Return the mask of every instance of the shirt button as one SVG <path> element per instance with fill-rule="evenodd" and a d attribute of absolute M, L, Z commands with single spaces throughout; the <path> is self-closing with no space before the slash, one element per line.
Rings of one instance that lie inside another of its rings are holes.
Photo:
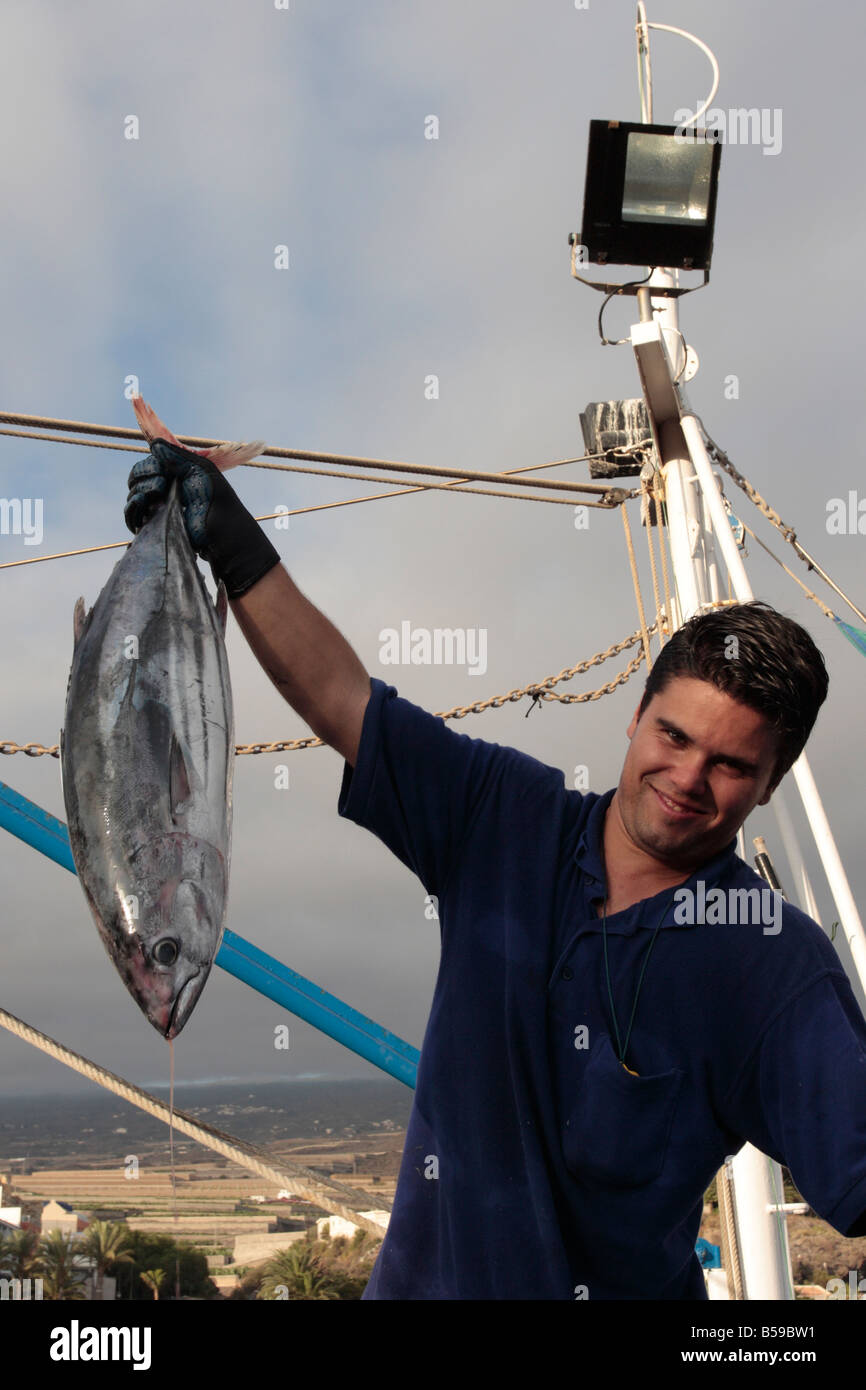
<path fill-rule="evenodd" d="M 567 966 L 562 969 L 561 974 L 561 978 L 564 980 L 569 981 L 573 979 L 573 970 Z"/>

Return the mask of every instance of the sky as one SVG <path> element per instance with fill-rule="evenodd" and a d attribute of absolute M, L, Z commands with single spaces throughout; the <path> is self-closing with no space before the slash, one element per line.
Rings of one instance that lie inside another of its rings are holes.
<path fill-rule="evenodd" d="M 583 454 L 579 414 L 589 402 L 640 394 L 633 352 L 598 342 L 599 296 L 570 278 L 567 234 L 580 228 L 589 119 L 639 120 L 632 0 L 482 0 L 425 5 L 329 0 L 227 4 L 6 3 L 0 56 L 4 189 L 0 211 L 3 410 L 133 427 L 131 379 L 174 432 L 489 471 Z M 713 108 L 755 107 L 773 114 L 773 141 L 723 148 L 711 284 L 681 303 L 681 328 L 701 361 L 688 393 L 706 428 L 841 586 L 863 607 L 863 535 L 827 532 L 832 499 L 864 494 L 860 441 L 863 185 L 850 166 L 860 114 L 860 7 L 848 0 L 824 8 L 769 0 L 672 0 L 649 19 L 692 29 L 717 53 L 723 79 Z M 270 533 L 295 581 L 344 633 L 370 672 L 431 711 L 483 698 L 545 678 L 632 633 L 638 625 L 620 517 L 596 511 L 579 531 L 570 507 L 432 492 L 305 514 Z M 342 761 L 325 749 L 236 760 L 229 928 L 420 1047 L 438 968 L 438 933 L 420 884 L 371 834 L 337 816 Z M 116 977 L 73 876 L 5 833 L 0 838 L 0 1006 L 139 1085 L 166 1081 L 169 1051 Z M 0 570 L 0 739 L 56 743 L 62 722 L 76 597 L 93 604 L 119 554 L 110 552 Z M 857 902 L 866 903 L 862 826 L 864 660 L 778 567 L 750 542 L 746 564 L 756 593 L 805 625 L 825 654 L 832 684 L 807 752 Z M 216 968 L 176 1048 L 177 1079 L 376 1074 L 371 1066 Z M 0 562 L 123 540 L 127 472 L 138 455 L 0 436 L 0 496 L 43 500 L 42 542 L 0 534 Z M 644 674 L 591 705 L 513 705 L 463 720 L 460 731 L 521 749 L 572 776 L 583 764 L 594 792 L 616 785 Z M 308 731 L 265 678 L 231 617 L 227 636 L 238 742 L 301 737 Z M 487 669 L 383 664 L 380 632 L 403 624 L 486 630 Z M 242 468 L 231 479 L 253 512 L 310 506 L 385 490 L 381 485 Z M 710 67 L 696 47 L 660 32 L 652 38 L 656 121 L 704 100 Z M 90 1085 L 7 1033 L 0 1033 L 0 1095 Z M 63 818 L 59 762 L 17 756 L 0 765 L 7 784 Z M 838 917 L 791 778 L 787 793 L 826 928 Z M 808 582 L 818 583 L 730 481 L 733 509 Z M 787 869 L 772 813 L 750 817 L 746 837 L 764 833 L 784 883 Z M 636 314 L 633 299 L 607 306 L 606 336 L 625 337 Z M 652 595 L 645 536 L 630 504 L 643 590 Z M 621 657 L 568 688 L 591 690 L 626 664 Z M 274 1028 L 289 1023 L 289 1050 L 274 1049 Z M 588 481 L 586 464 L 546 475 Z M 823 587 L 819 595 L 847 620 L 851 611 Z M 276 787 L 278 764 L 289 766 L 289 789 Z"/>

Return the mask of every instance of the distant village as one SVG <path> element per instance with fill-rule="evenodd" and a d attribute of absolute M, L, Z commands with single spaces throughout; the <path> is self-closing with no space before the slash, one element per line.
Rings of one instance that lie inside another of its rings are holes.
<path fill-rule="evenodd" d="M 173 1185 L 170 1171 L 156 1168 L 138 1174 L 131 1183 L 127 1167 L 0 1173 L 0 1300 L 66 1299 L 103 1300 L 154 1298 L 359 1298 L 386 1228 L 396 1183 L 391 1153 L 370 1154 L 361 1172 L 356 1155 L 326 1153 L 304 1155 L 305 1165 L 318 1158 L 317 1171 L 337 1179 L 342 1186 L 382 1194 L 382 1207 L 359 1210 L 357 1223 L 284 1189 L 274 1190 L 223 1159 L 178 1167 Z"/>

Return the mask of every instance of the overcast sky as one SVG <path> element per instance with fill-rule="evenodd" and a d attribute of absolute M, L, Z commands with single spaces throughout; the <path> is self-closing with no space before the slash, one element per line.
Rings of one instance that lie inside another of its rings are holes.
<path fill-rule="evenodd" d="M 632 350 L 600 346 L 595 324 L 601 298 L 570 279 L 567 234 L 580 226 L 589 119 L 638 119 L 633 0 L 482 0 L 411 4 L 382 0 L 291 0 L 291 7 L 154 0 L 146 6 L 6 2 L 0 51 L 4 193 L 1 208 L 4 409 L 132 427 L 128 377 L 175 432 L 479 469 L 507 469 L 583 453 L 578 415 L 588 402 L 639 394 Z M 710 432 L 839 583 L 863 606 L 863 536 L 827 534 L 827 503 L 864 485 L 861 440 L 864 196 L 855 143 L 862 107 L 862 8 L 851 0 L 796 8 L 779 0 L 670 0 L 649 18 L 692 29 L 715 50 L 722 69 L 716 108 L 757 107 L 773 114 L 773 142 L 724 148 L 711 285 L 682 302 L 681 327 L 702 362 L 689 394 Z M 422 493 L 299 517 L 273 537 L 298 584 L 347 635 L 369 670 L 430 710 L 478 699 L 544 678 L 631 633 L 638 624 L 619 515 L 592 511 L 589 530 L 576 531 L 570 507 Z M 324 749 L 237 760 L 229 926 L 419 1047 L 438 964 L 438 933 L 417 880 L 368 833 L 336 816 L 342 760 Z M 129 997 L 106 956 L 74 877 L 6 834 L 0 837 L 3 913 L 0 1006 L 140 1085 L 167 1079 L 169 1051 Z M 55 743 L 62 720 L 76 596 L 93 603 L 119 552 L 2 570 L 0 738 Z M 856 897 L 866 903 L 862 805 L 864 661 L 778 567 L 750 543 L 747 563 L 756 593 L 806 625 L 826 655 L 832 688 L 807 751 Z M 375 1074 L 366 1063 L 216 969 L 176 1049 L 178 1078 Z M 123 539 L 127 471 L 137 455 L 0 437 L 1 496 L 44 499 L 44 533 L 39 547 L 0 535 L 0 561 Z M 644 675 L 610 697 L 586 706 L 512 706 L 463 721 L 460 731 L 521 748 L 564 772 L 585 763 L 595 792 L 616 785 Z M 379 631 L 402 623 L 487 630 L 487 670 L 381 664 Z M 306 729 L 270 686 L 230 617 L 228 636 L 239 742 L 297 737 Z M 383 491 L 382 486 L 243 469 L 231 479 L 257 513 Z M 711 79 L 704 55 L 672 35 L 653 37 L 656 121 L 703 100 Z M 0 1092 L 46 1091 L 87 1084 L 4 1031 L 0 1036 Z M 0 777 L 61 818 L 64 814 L 57 760 L 3 759 Z M 788 790 L 826 927 L 837 917 L 791 778 Z M 813 578 L 730 482 L 733 507 L 807 581 Z M 746 831 L 766 835 L 784 880 L 788 874 L 773 815 L 762 810 Z M 635 301 L 608 306 L 607 336 L 627 335 Z M 622 657 L 569 688 L 592 689 L 626 664 Z M 645 593 L 651 593 L 645 538 L 631 504 Z M 274 1051 L 274 1026 L 290 1022 L 290 1051 Z M 289 761 L 290 789 L 275 789 L 275 764 Z M 277 245 L 289 246 L 289 269 L 274 268 Z M 439 399 L 425 399 L 425 377 L 437 375 Z M 852 613 L 823 588 L 820 595 L 845 619 Z M 587 481 L 586 464 L 554 475 Z"/>

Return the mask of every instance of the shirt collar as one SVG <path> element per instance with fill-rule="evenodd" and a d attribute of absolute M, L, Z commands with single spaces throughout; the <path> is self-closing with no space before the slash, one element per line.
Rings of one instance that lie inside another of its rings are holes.
<path fill-rule="evenodd" d="M 592 899 L 604 896 L 607 887 L 603 851 L 603 831 L 606 813 L 617 788 L 613 788 L 596 798 L 577 843 L 574 859 L 585 880 L 585 897 L 588 909 Z M 644 899 L 632 908 L 635 918 L 628 919 L 635 924 L 656 926 L 665 898 L 669 899 L 673 908 L 673 895 L 677 888 L 695 888 L 698 881 L 703 880 L 707 888 L 717 883 L 734 861 L 737 841 L 735 836 L 714 858 L 707 862 L 679 884 L 662 890 L 652 897 Z M 680 926 L 673 919 L 673 912 L 668 912 L 662 926 Z M 594 920 L 601 928 L 601 918 Z"/>

